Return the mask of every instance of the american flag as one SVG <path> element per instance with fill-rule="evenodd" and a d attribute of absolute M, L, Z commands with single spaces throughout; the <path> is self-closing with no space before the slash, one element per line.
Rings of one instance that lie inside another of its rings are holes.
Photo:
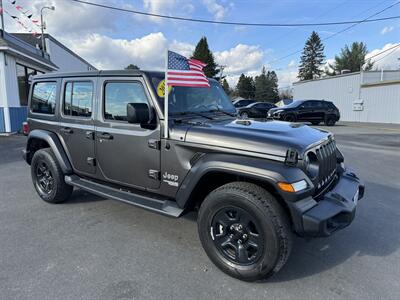
<path fill-rule="evenodd" d="M 172 51 L 168 51 L 167 82 L 168 86 L 175 86 L 198 87 L 210 87 L 209 82 L 202 69 L 207 65 L 199 60 L 189 59 Z"/>

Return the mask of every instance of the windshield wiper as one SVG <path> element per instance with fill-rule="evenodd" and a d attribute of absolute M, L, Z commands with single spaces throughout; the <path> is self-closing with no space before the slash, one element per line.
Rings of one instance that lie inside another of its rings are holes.
<path fill-rule="evenodd" d="M 219 105 L 212 105 L 210 106 L 215 108 L 215 109 L 208 111 L 211 112 L 220 112 L 224 114 L 232 117 L 236 117 L 236 115 L 232 113 L 227 112 L 227 111 L 222 110 L 217 106 Z"/>
<path fill-rule="evenodd" d="M 202 114 L 203 113 L 188 111 L 190 112 L 184 112 L 174 113 L 170 115 L 173 116 L 184 116 L 192 114 L 198 116 L 211 120 L 213 120 L 213 118 L 209 116 Z"/>

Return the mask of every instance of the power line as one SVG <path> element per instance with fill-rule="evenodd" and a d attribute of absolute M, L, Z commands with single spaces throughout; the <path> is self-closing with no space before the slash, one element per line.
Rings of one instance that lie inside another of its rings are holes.
<path fill-rule="evenodd" d="M 366 20 L 355 20 L 335 22 L 311 23 L 255 23 L 223 21 L 217 21 L 204 19 L 190 18 L 181 17 L 150 13 L 113 6 L 86 1 L 80 0 L 69 0 L 71 1 L 88 5 L 119 11 L 136 14 L 154 17 L 168 19 L 183 21 L 195 22 L 202 23 L 207 23 L 224 25 L 247 26 L 270 27 L 296 27 L 319 26 L 330 26 L 337 25 L 354 24 L 358 24 L 364 22 L 374 22 L 390 20 L 395 19 L 400 19 L 400 16 L 392 16 L 383 18 L 379 18 Z M 395 3 L 398 4 L 399 2 Z"/>
<path fill-rule="evenodd" d="M 378 53 L 368 58 L 367 60 L 371 60 L 371 59 L 384 53 L 388 51 L 392 50 L 394 51 L 392 51 L 386 55 L 374 61 L 375 62 L 379 61 L 391 54 L 397 49 L 395 48 L 399 48 L 400 46 L 400 44 L 396 44 L 398 45 L 393 46 Z"/>
<path fill-rule="evenodd" d="M 400 3 L 400 1 L 397 2 L 373 14 L 362 20 L 357 23 L 351 25 L 343 29 L 328 36 L 321 40 L 322 41 L 324 41 L 331 38 L 348 30 L 362 23 L 366 23 L 371 21 L 372 20 L 371 18 L 377 15 L 382 13 Z M 268 64 L 272 64 L 282 60 L 291 56 L 302 52 L 302 49 L 290 53 L 284 56 L 272 61 L 267 63 Z"/>

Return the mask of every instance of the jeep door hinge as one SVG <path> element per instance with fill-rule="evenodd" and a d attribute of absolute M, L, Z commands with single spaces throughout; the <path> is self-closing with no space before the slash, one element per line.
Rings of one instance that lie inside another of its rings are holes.
<path fill-rule="evenodd" d="M 96 159 L 92 157 L 87 157 L 87 160 L 86 160 L 88 164 L 92 166 L 96 166 Z"/>
<path fill-rule="evenodd" d="M 148 144 L 149 148 L 155 149 L 159 150 L 160 148 L 160 141 L 155 139 L 150 139 L 149 141 L 148 139 Z"/>
<path fill-rule="evenodd" d="M 148 176 L 153 179 L 156 180 L 160 180 L 161 176 L 160 177 L 160 172 L 161 171 L 157 170 L 150 169 L 148 173 Z"/>

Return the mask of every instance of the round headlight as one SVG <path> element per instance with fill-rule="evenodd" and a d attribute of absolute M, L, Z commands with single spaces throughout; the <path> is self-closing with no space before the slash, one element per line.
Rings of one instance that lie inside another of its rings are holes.
<path fill-rule="evenodd" d="M 305 167 L 307 174 L 311 177 L 309 178 L 314 179 L 318 176 L 319 172 L 319 162 L 317 157 L 315 153 L 311 151 L 307 153 L 307 154 L 305 157 Z"/>

